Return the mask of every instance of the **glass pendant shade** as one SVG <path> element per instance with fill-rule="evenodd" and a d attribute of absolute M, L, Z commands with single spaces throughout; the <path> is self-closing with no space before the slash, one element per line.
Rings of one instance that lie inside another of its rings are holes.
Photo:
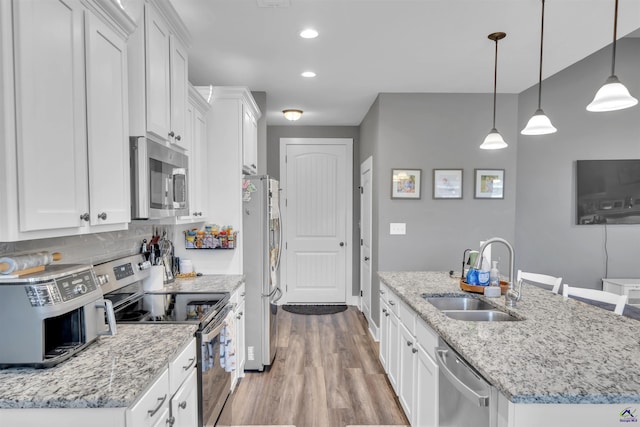
<path fill-rule="evenodd" d="M 617 76 L 613 75 L 607 79 L 605 83 L 597 92 L 593 100 L 586 108 L 588 111 L 595 112 L 602 112 L 619 110 L 629 108 L 638 104 L 638 100 L 632 96 L 630 94 L 626 87 L 618 80 Z"/>
<path fill-rule="evenodd" d="M 508 145 L 504 140 L 500 133 L 498 132 L 496 128 L 492 128 L 490 132 L 484 140 L 480 147 L 481 149 L 490 150 L 506 148 Z"/>
<path fill-rule="evenodd" d="M 521 132 L 521 134 L 526 135 L 542 135 L 549 134 L 557 132 L 557 130 L 552 124 L 549 118 L 547 117 L 542 109 L 537 109 L 534 114 L 528 122 L 526 126 Z"/>

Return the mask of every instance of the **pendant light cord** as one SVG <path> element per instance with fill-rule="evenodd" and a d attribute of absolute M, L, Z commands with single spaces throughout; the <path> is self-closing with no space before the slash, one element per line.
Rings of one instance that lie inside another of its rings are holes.
<path fill-rule="evenodd" d="M 617 28 L 618 12 L 618 5 L 619 1 L 615 0 L 614 24 L 613 38 L 612 55 L 612 66 L 611 75 L 613 76 L 615 75 L 615 71 L 616 49 Z"/>
<path fill-rule="evenodd" d="M 497 79 L 497 67 L 498 45 L 498 40 L 496 37 L 495 42 L 495 51 L 494 72 L 494 84 L 493 105 L 493 129 L 497 128 L 496 127 L 495 125 L 496 119 L 496 101 Z"/>
<path fill-rule="evenodd" d="M 541 27 L 540 48 L 539 75 L 538 98 L 538 110 L 542 109 L 541 108 L 541 91 L 542 83 L 541 85 L 542 77 L 542 71 L 543 65 L 542 67 L 543 57 L 543 46 L 544 24 L 544 16 L 545 0 L 542 0 L 542 10 Z"/>

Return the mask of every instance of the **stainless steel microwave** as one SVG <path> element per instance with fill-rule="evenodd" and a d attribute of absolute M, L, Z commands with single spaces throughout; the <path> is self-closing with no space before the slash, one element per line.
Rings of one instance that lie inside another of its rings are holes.
<path fill-rule="evenodd" d="M 188 157 L 177 150 L 153 141 L 144 137 L 131 137 L 130 142 L 131 179 L 132 187 L 132 219 L 156 219 L 168 217 L 188 215 Z"/>

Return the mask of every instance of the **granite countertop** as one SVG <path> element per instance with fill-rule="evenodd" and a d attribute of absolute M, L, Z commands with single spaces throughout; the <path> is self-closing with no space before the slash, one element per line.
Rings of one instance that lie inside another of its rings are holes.
<path fill-rule="evenodd" d="M 231 293 L 239 287 L 244 281 L 244 275 L 203 275 L 192 278 L 187 278 L 177 279 L 172 283 L 165 285 L 162 292 L 200 293 L 213 293 L 224 292 Z M 152 291 L 147 293 L 153 293 Z"/>
<path fill-rule="evenodd" d="M 432 305 L 422 298 L 422 294 L 441 295 L 466 293 L 459 288 L 459 278 L 452 278 L 446 272 L 380 272 L 380 280 L 391 289 L 484 377 L 514 403 L 572 403 L 589 404 L 640 403 L 640 324 L 638 320 L 616 315 L 601 308 L 572 299 L 565 299 L 561 296 L 535 286 L 523 285 L 522 298 L 515 308 L 506 308 L 503 298 L 486 298 L 479 294 L 473 294 L 524 320 L 511 322 L 479 322 L 455 320 L 447 317 Z"/>
<path fill-rule="evenodd" d="M 174 324 L 130 325 L 118 324 L 116 336 L 100 337 L 86 348 L 66 361 L 48 369 L 14 368 L 0 370 L 0 409 L 29 408 L 105 408 L 128 407 L 147 389 L 169 363 L 194 335 L 197 328 L 195 325 Z"/>

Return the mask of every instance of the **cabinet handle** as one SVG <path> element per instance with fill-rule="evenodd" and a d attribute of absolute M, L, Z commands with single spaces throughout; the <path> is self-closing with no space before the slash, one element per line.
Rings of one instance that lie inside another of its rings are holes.
<path fill-rule="evenodd" d="M 242 297 L 245 297 L 246 293 L 245 295 L 245 292 L 243 292 L 239 295 Z"/>
<path fill-rule="evenodd" d="M 389 305 L 393 305 L 391 306 L 395 305 L 395 302 L 393 300 L 389 300 Z"/>
<path fill-rule="evenodd" d="M 179 135 L 178 135 L 174 138 L 178 141 L 182 140 L 181 139 L 181 136 Z"/>
<path fill-rule="evenodd" d="M 254 168 L 254 169 L 258 167 L 254 164 L 251 164 L 252 168 Z"/>
<path fill-rule="evenodd" d="M 191 368 L 195 362 L 195 358 L 190 358 L 189 360 L 189 364 L 187 366 L 183 366 L 183 368 L 185 371 Z"/>
<path fill-rule="evenodd" d="M 105 220 L 107 219 L 107 213 L 105 212 L 101 212 L 103 213 L 98 214 L 98 219 Z"/>
<path fill-rule="evenodd" d="M 385 308 L 383 308 L 382 312 L 385 313 L 387 313 L 387 309 Z"/>
<path fill-rule="evenodd" d="M 386 316 L 388 317 L 390 314 L 389 312 L 386 312 L 385 315 Z"/>
<path fill-rule="evenodd" d="M 159 398 L 157 399 L 159 403 L 156 408 L 152 410 L 148 410 L 148 413 L 150 417 L 153 417 L 163 405 L 166 400 L 167 396 L 167 394 L 165 394 L 164 397 Z"/>
<path fill-rule="evenodd" d="M 175 135 L 176 134 L 172 131 L 170 131 L 168 135 L 169 137 L 173 138 Z"/>
<path fill-rule="evenodd" d="M 383 290 L 379 290 L 380 294 L 384 295 L 385 293 L 385 291 Z"/>
<path fill-rule="evenodd" d="M 174 416 L 170 416 L 166 421 L 165 425 L 173 426 L 175 422 L 175 418 Z"/>
<path fill-rule="evenodd" d="M 407 346 L 411 346 L 414 344 L 410 341 L 407 341 Z"/>
<path fill-rule="evenodd" d="M 418 352 L 418 349 L 414 348 L 412 349 L 412 353 L 414 353 L 414 354 Z"/>
<path fill-rule="evenodd" d="M 364 261 L 368 261 L 370 258 L 365 256 L 364 259 Z"/>
<path fill-rule="evenodd" d="M 87 222 L 90 220 L 90 216 L 89 213 L 85 213 L 81 215 L 80 214 L 80 219 Z"/>
<path fill-rule="evenodd" d="M 182 401 L 178 406 L 182 409 L 185 409 L 187 407 L 187 403 L 186 401 Z"/>

